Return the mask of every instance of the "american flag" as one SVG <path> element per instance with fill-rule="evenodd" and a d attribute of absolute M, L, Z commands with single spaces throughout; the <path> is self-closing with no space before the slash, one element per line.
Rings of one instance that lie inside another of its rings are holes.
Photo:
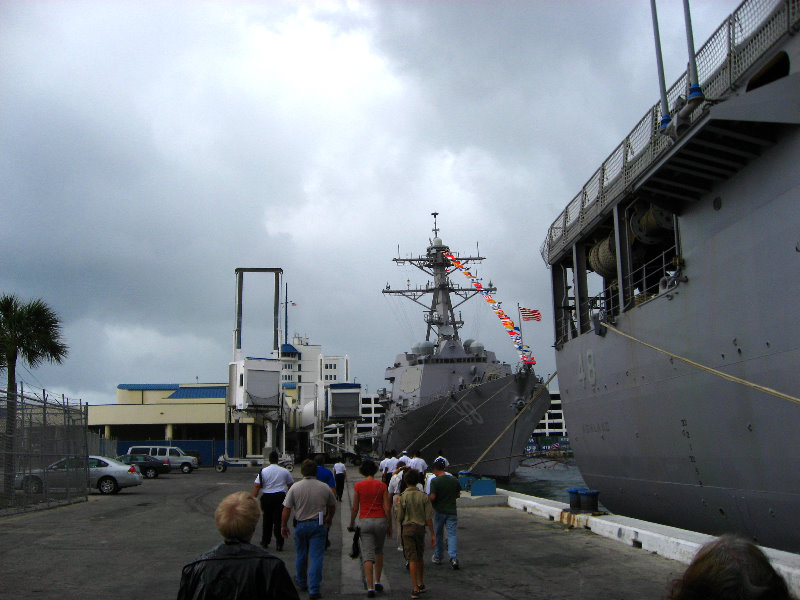
<path fill-rule="evenodd" d="M 551 448 L 552 450 L 556 450 L 560 448 L 560 444 L 558 442 L 551 444 Z"/>
<path fill-rule="evenodd" d="M 529 320 L 541 321 L 541 314 L 539 310 L 533 309 L 524 308 L 520 307 L 520 314 L 523 321 L 531 321 Z"/>

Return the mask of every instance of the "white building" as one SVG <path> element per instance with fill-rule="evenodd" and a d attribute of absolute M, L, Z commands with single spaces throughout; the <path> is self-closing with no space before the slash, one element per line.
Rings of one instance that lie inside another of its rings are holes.
<path fill-rule="evenodd" d="M 303 454 L 317 452 L 331 451 L 332 447 L 325 444 L 323 440 L 335 443 L 334 438 L 338 438 L 337 434 L 329 431 L 337 426 L 327 422 L 327 411 L 328 391 L 333 384 L 350 383 L 349 355 L 324 355 L 321 345 L 309 343 L 309 338 L 295 334 L 291 343 L 282 343 L 280 351 L 282 385 L 290 410 L 289 424 L 292 430 L 298 432 L 299 451 Z"/>
<path fill-rule="evenodd" d="M 356 424 L 355 438 L 360 447 L 374 448 L 380 435 L 379 428 L 385 409 L 378 401 L 378 395 L 361 393 L 359 414 Z M 325 428 L 324 438 L 331 446 L 326 445 L 330 449 L 335 445 L 340 446 L 344 444 L 345 423 L 340 422 L 329 422 Z"/>
<path fill-rule="evenodd" d="M 568 435 L 563 413 L 560 394 L 559 392 L 551 392 L 551 405 L 533 433 L 533 436 L 553 436 L 564 437 Z"/>

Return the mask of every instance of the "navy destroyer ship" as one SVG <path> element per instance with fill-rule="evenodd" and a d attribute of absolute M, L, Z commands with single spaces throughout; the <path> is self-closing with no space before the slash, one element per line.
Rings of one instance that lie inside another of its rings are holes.
<path fill-rule="evenodd" d="M 479 293 L 476 289 L 459 286 L 449 278 L 457 268 L 447 256 L 454 256 L 441 240 L 434 220 L 434 236 L 423 256 L 392 259 L 398 264 L 411 264 L 433 278 L 426 286 L 394 290 L 387 286 L 383 293 L 403 296 L 426 308 L 424 313 L 427 330 L 425 340 L 397 356 L 385 373 L 392 389 L 382 391 L 379 398 L 385 409 L 381 440 L 383 449 L 421 450 L 423 457 L 433 458 L 441 451 L 455 469 L 503 479 L 511 475 L 524 457 L 525 446 L 531 434 L 550 405 L 550 396 L 530 361 L 515 368 L 499 360 L 478 341 L 460 339 L 459 331 L 464 322 L 454 313 L 456 308 Z M 457 257 L 458 264 L 464 265 L 485 260 L 481 256 Z M 482 292 L 493 292 L 497 289 L 491 283 L 481 286 Z M 430 305 L 423 304 L 421 298 L 432 297 Z M 454 305 L 451 296 L 456 296 L 459 301 Z"/>
<path fill-rule="evenodd" d="M 572 448 L 586 484 L 600 491 L 600 501 L 612 512 L 715 535 L 735 531 L 765 546 L 800 553 L 800 470 L 800 239 L 800 35 L 800 6 L 797 2 L 744 1 L 695 55 L 690 44 L 689 70 L 669 89 L 611 154 L 550 227 L 541 251 L 551 270 L 556 354 L 560 390 Z"/>

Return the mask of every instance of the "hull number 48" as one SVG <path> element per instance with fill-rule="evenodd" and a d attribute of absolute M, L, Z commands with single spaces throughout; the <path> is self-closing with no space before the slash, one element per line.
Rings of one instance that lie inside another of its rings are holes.
<path fill-rule="evenodd" d="M 578 355 L 578 379 L 585 388 L 587 384 L 593 386 L 596 381 L 596 374 L 594 358 L 592 350 L 586 350 L 585 355 L 581 354 Z"/>

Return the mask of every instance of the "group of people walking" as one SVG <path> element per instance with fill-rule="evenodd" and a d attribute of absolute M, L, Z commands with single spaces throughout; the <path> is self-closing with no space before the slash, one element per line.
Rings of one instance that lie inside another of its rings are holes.
<path fill-rule="evenodd" d="M 258 473 L 251 492 L 241 491 L 226 496 L 215 511 L 215 524 L 224 541 L 183 567 L 177 600 L 214 600 L 226 598 L 245 598 L 257 600 L 300 600 L 295 584 L 313 599 L 321 598 L 323 563 L 329 533 L 338 502 L 342 500 L 346 469 L 335 469 L 335 474 L 325 467 L 322 455 L 301 463 L 302 480 L 295 482 L 288 471 L 278 465 L 278 453 L 272 452 L 269 465 Z M 349 529 L 358 533 L 368 598 L 383 591 L 384 546 L 386 539 L 396 536 L 411 578 L 411 598 L 419 598 L 427 591 L 424 581 L 424 554 L 426 544 L 434 548 L 432 562 L 441 566 L 447 551 L 452 570 L 459 570 L 456 501 L 460 494 L 460 482 L 447 471 L 448 461 L 441 454 L 433 461 L 431 473 L 420 463 L 405 454 L 388 456 L 378 465 L 367 459 L 359 469 L 364 478 L 354 484 Z M 703 547 L 680 579 L 674 581 L 669 592 L 669 600 L 754 600 L 758 599 L 793 600 L 782 577 L 773 569 L 764 553 L 751 542 L 728 534 Z M 276 551 L 282 551 L 285 541 L 290 535 L 289 520 L 291 516 L 296 555 L 294 583 L 283 561 L 267 550 L 274 535 Z M 263 519 L 260 545 L 251 543 L 259 518 Z"/>
<path fill-rule="evenodd" d="M 338 503 L 342 501 L 347 476 L 345 465 L 339 460 L 332 471 L 325 467 L 323 455 L 302 462 L 300 469 L 302 479 L 295 482 L 289 471 L 279 465 L 277 452 L 271 452 L 268 467 L 259 471 L 251 493 L 237 492 L 226 497 L 215 514 L 218 529 L 225 541 L 183 568 L 178 599 L 207 600 L 232 597 L 265 598 L 300 598 L 283 561 L 268 552 L 274 536 L 275 550 L 280 552 L 292 531 L 295 547 L 295 584 L 301 591 L 307 591 L 311 600 L 320 598 L 325 549 L 331 544 L 328 537 Z M 434 461 L 432 474 L 417 451 L 412 458 L 405 452 L 400 455 L 389 453 L 379 465 L 367 459 L 360 468 L 363 479 L 354 484 L 349 530 L 358 531 L 360 553 L 369 598 L 383 592 L 384 541 L 394 535 L 403 551 L 412 586 L 411 598 L 418 598 L 426 590 L 424 582 L 424 553 L 427 540 L 434 549 L 433 563 L 441 565 L 446 545 L 452 569 L 458 569 L 456 527 L 456 500 L 460 494 L 459 482 L 446 471 L 447 460 L 440 456 Z M 260 516 L 262 520 L 260 545 L 250 544 Z"/>
<path fill-rule="evenodd" d="M 440 456 L 434 461 L 432 473 L 426 473 L 427 465 L 418 451 L 410 458 L 405 451 L 400 456 L 388 451 L 386 457 L 378 466 L 373 461 L 365 461 L 359 470 L 365 479 L 355 484 L 349 529 L 354 531 L 357 519 L 368 597 L 373 597 L 382 590 L 381 576 L 383 568 L 385 539 L 395 533 L 410 573 L 412 589 L 411 598 L 419 598 L 426 589 L 424 581 L 424 553 L 428 531 L 431 546 L 435 548 L 433 562 L 441 565 L 445 546 L 444 530 L 447 530 L 447 544 L 451 567 L 458 570 L 457 545 L 457 518 L 456 501 L 460 494 L 460 483 L 446 471 L 446 459 Z M 380 479 L 375 478 L 380 472 Z"/>

